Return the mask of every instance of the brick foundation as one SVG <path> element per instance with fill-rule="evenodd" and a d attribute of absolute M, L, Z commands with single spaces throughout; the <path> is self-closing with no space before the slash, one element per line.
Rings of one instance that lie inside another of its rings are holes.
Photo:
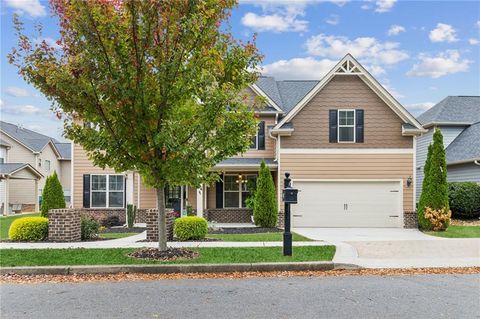
<path fill-rule="evenodd" d="M 35 212 L 35 204 L 22 204 L 22 210 L 23 214 L 25 212 Z"/>
<path fill-rule="evenodd" d="M 233 209 L 227 208 L 229 209 L 209 209 L 204 212 L 204 217 L 209 221 L 213 221 L 219 223 L 251 223 L 251 210 L 247 208 L 231 208 Z"/>
<path fill-rule="evenodd" d="M 81 240 L 81 216 L 79 210 L 69 209 L 51 209 L 48 214 L 49 223 L 48 232 L 48 238 L 50 241 L 65 242 L 77 242 Z"/>
<path fill-rule="evenodd" d="M 83 209 L 77 210 L 80 212 L 81 216 L 89 218 L 96 220 L 101 225 L 103 221 L 109 217 L 113 216 L 117 216 L 122 224 L 126 223 L 126 213 L 124 208 L 120 208 L 118 209 Z"/>
<path fill-rule="evenodd" d="M 414 211 L 405 211 L 404 214 L 404 228 L 418 228 L 418 224 L 416 212 Z"/>
<path fill-rule="evenodd" d="M 145 215 L 147 231 L 147 240 L 157 242 L 158 240 L 158 209 L 145 209 Z M 167 236 L 167 240 L 169 241 L 173 240 L 173 229 L 175 217 L 175 213 L 170 209 L 166 209 Z"/>
<path fill-rule="evenodd" d="M 135 218 L 135 223 L 146 223 L 146 215 L 147 209 L 137 209 L 136 215 Z"/>

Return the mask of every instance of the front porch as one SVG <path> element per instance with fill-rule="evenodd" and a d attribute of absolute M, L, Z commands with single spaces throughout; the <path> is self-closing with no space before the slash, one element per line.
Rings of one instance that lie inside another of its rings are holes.
<path fill-rule="evenodd" d="M 249 158 L 235 158 L 224 161 L 214 168 L 220 172 L 220 180 L 212 185 L 204 185 L 197 189 L 190 187 L 182 187 L 174 194 L 179 199 L 167 198 L 167 202 L 178 202 L 177 206 L 182 215 L 195 215 L 203 217 L 210 222 L 221 223 L 251 223 L 252 210 L 247 207 L 246 201 L 250 195 L 251 188 L 255 185 L 262 158 L 255 159 Z M 264 159 L 271 172 L 276 189 L 277 187 L 277 163 L 272 159 Z"/>

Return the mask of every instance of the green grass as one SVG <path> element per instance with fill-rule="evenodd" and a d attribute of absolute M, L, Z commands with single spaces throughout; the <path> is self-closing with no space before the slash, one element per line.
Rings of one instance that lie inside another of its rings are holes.
<path fill-rule="evenodd" d="M 8 231 L 12 222 L 17 219 L 19 218 L 26 217 L 33 217 L 40 216 L 40 214 L 38 213 L 33 213 L 31 214 L 26 214 L 16 215 L 4 217 L 0 217 L 0 240 L 7 240 L 8 238 Z"/>
<path fill-rule="evenodd" d="M 192 260 L 182 260 L 171 262 L 163 262 L 135 259 L 126 255 L 136 249 L 119 248 L 111 249 L 85 249 L 81 248 L 75 249 L 0 249 L 0 267 L 25 266 L 81 265 L 112 265 L 170 263 L 189 264 L 214 263 L 244 263 L 300 261 L 331 261 L 335 253 L 335 246 L 301 246 L 299 247 L 293 247 L 293 257 L 284 257 L 282 254 L 282 247 L 259 247 L 223 248 L 199 248 L 191 249 L 200 252 L 200 257 Z"/>
<path fill-rule="evenodd" d="M 121 233 L 100 233 L 99 236 L 100 238 L 109 239 L 117 239 L 131 236 L 139 234 L 137 233 L 123 233 L 119 232 Z"/>
<path fill-rule="evenodd" d="M 270 232 L 268 233 L 264 233 L 242 234 L 208 234 L 207 237 L 212 238 L 221 239 L 222 241 L 241 242 L 259 242 L 266 241 L 264 242 L 277 241 L 283 241 L 283 232 Z M 313 241 L 310 239 L 295 233 L 292 234 L 293 241 Z"/>
<path fill-rule="evenodd" d="M 480 238 L 480 226 L 462 226 L 450 225 L 446 231 L 434 232 L 433 231 L 429 232 L 425 232 L 426 234 L 439 237 L 452 238 Z"/>

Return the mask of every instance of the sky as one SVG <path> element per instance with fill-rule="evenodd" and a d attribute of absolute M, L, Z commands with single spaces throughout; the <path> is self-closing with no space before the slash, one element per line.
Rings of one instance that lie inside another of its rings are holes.
<path fill-rule="evenodd" d="M 230 21 L 232 31 L 235 37 L 246 41 L 257 33 L 257 45 L 264 57 L 262 72 L 279 80 L 294 79 L 321 79 L 346 53 L 350 53 L 371 72 L 382 85 L 414 115 L 418 115 L 450 95 L 480 95 L 480 1 L 418 1 L 374 0 L 358 1 L 334 0 L 241 0 L 239 6 L 233 11 Z M 56 118 L 50 110 L 51 103 L 37 90 L 22 79 L 15 68 L 7 63 L 7 55 L 16 43 L 12 21 L 13 13 L 18 13 L 25 24 L 26 30 L 33 32 L 34 24 L 39 22 L 44 25 L 44 39 L 52 44 L 58 37 L 57 21 L 51 17 L 48 1 L 36 0 L 0 0 L 1 38 L 1 80 L 0 119 L 62 140 L 62 122 Z"/>

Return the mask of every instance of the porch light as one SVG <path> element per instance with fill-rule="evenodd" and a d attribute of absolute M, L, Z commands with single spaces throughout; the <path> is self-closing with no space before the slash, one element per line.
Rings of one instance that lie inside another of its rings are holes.
<path fill-rule="evenodd" d="M 406 181 L 407 183 L 407 187 L 410 187 L 412 183 L 412 178 L 413 177 L 409 176 Z"/>

